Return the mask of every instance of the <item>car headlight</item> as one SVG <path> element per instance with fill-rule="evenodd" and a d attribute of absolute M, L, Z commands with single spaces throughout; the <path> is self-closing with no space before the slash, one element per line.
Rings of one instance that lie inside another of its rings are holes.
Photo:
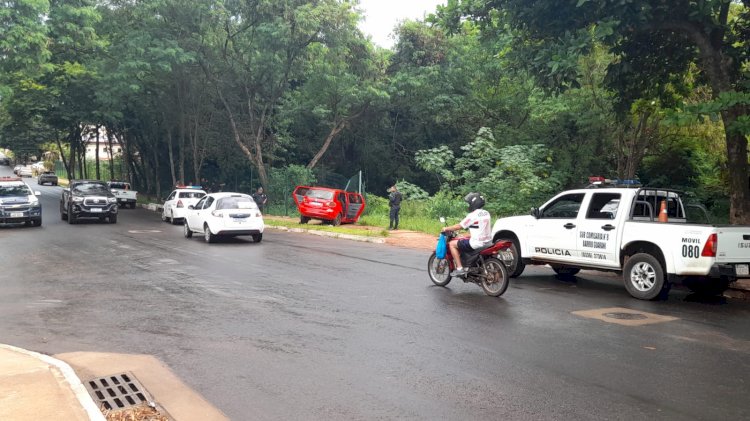
<path fill-rule="evenodd" d="M 30 201 L 30 206 L 33 207 L 38 207 L 39 205 L 39 201 L 37 200 L 34 200 Z"/>
<path fill-rule="evenodd" d="M 108 202 L 110 203 L 114 203 L 118 200 L 114 197 L 110 197 L 109 199 L 108 197 Z"/>
<path fill-rule="evenodd" d="M 73 196 L 72 198 L 73 202 L 79 203 L 83 202 L 84 198 L 79 196 Z"/>

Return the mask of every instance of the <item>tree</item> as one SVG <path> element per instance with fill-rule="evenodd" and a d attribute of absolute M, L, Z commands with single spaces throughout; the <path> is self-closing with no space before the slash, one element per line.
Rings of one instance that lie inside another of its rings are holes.
<path fill-rule="evenodd" d="M 525 0 L 463 0 L 450 2 L 439 11 L 446 25 L 456 27 L 460 14 L 470 15 L 492 34 L 510 34 L 517 40 L 515 57 L 533 71 L 541 83 L 552 89 L 564 89 L 576 85 L 576 58 L 587 53 L 596 41 L 611 47 L 618 60 L 608 68 L 608 84 L 618 92 L 620 106 L 627 107 L 639 98 L 661 98 L 667 106 L 671 92 L 694 63 L 711 88 L 713 102 L 702 110 L 720 114 L 724 124 L 727 159 L 730 175 L 730 222 L 750 224 L 750 192 L 747 137 L 750 133 L 750 90 L 746 65 L 750 57 L 750 1 L 734 2 L 730 0 L 681 1 L 669 2 L 657 0 L 622 1 L 616 0 L 551 0 L 530 2 Z"/>

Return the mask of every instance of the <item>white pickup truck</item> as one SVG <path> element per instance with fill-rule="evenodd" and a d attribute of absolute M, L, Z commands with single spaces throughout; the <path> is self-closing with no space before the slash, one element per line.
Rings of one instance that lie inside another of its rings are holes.
<path fill-rule="evenodd" d="M 672 282 L 680 282 L 697 292 L 718 294 L 739 278 L 750 278 L 750 226 L 726 225 L 713 225 L 693 222 L 691 207 L 683 205 L 679 192 L 667 189 L 646 188 L 600 187 L 562 192 L 537 209 L 532 209 L 531 215 L 499 218 L 493 226 L 493 241 L 508 240 L 513 242 L 506 264 L 512 277 L 520 276 L 526 264 L 549 264 L 558 275 L 573 276 L 582 269 L 592 269 L 622 273 L 626 289 L 634 298 L 653 299 L 666 296 Z"/>
<path fill-rule="evenodd" d="M 117 200 L 118 205 L 125 207 L 130 206 L 131 208 L 135 208 L 137 201 L 137 191 L 131 189 L 130 183 L 119 181 L 110 181 L 107 183 L 112 192 L 115 196 Z"/>

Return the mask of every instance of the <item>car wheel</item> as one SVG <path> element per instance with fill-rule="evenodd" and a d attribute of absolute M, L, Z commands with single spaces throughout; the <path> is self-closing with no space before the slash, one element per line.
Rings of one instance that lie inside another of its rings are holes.
<path fill-rule="evenodd" d="M 189 239 L 190 238 L 193 236 L 193 233 L 189 226 L 187 222 L 187 220 L 186 219 L 183 226 L 184 228 L 184 237 Z"/>
<path fill-rule="evenodd" d="M 61 220 L 66 221 L 68 219 L 68 215 L 63 211 L 63 207 L 61 203 L 60 210 L 60 214 Z"/>
<path fill-rule="evenodd" d="M 108 216 L 109 223 L 112 224 L 116 224 L 117 222 L 118 215 L 116 214 L 112 214 Z"/>
<path fill-rule="evenodd" d="M 310 218 L 309 217 L 301 216 L 300 219 L 300 224 L 307 224 L 310 220 Z"/>
<path fill-rule="evenodd" d="M 252 237 L 254 242 L 256 243 L 260 243 L 262 240 L 263 235 L 261 234 L 253 234 Z"/>
<path fill-rule="evenodd" d="M 166 216 L 166 212 L 164 209 L 161 215 L 161 220 L 164 222 L 168 222 L 169 218 Z"/>
<path fill-rule="evenodd" d="M 68 206 L 68 213 L 67 211 L 68 223 L 70 224 L 74 224 L 77 222 L 77 218 L 73 212 L 71 206 Z"/>
<path fill-rule="evenodd" d="M 39 218 L 34 220 L 32 225 L 36 227 L 40 227 L 42 224 L 42 219 L 41 217 Z"/>
<path fill-rule="evenodd" d="M 210 243 L 216 242 L 217 236 L 212 233 L 211 232 L 209 227 L 206 223 L 204 226 L 204 238 L 205 242 Z"/>
<path fill-rule="evenodd" d="M 130 205 L 131 209 L 135 209 L 136 208 L 136 204 L 135 202 L 131 202 Z"/>
<path fill-rule="evenodd" d="M 333 226 L 338 226 L 341 224 L 341 220 L 342 220 L 341 214 L 338 214 L 331 222 Z"/>
<path fill-rule="evenodd" d="M 629 258 L 623 270 L 624 283 L 627 290 L 633 297 L 644 300 L 652 300 L 659 297 L 666 285 L 664 273 L 661 263 L 652 255 L 645 253 L 637 253 Z"/>

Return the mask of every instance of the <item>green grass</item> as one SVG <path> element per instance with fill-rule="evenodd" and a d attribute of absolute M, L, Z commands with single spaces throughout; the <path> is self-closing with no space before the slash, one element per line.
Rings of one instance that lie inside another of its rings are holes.
<path fill-rule="evenodd" d="M 347 228 L 346 225 L 336 227 L 327 225 L 307 224 L 301 224 L 288 221 L 266 218 L 264 221 L 265 225 L 272 226 L 282 226 L 290 228 L 296 228 L 321 231 L 332 232 L 343 234 L 364 236 L 373 237 L 384 237 L 388 235 L 387 230 L 368 230 L 353 228 Z"/>
<path fill-rule="evenodd" d="M 438 219 L 425 217 L 407 216 L 399 214 L 399 229 L 417 231 L 437 235 L 440 231 L 443 225 Z M 388 213 L 384 214 L 373 214 L 362 216 L 356 224 L 362 225 L 380 227 L 386 230 L 390 222 Z M 449 224 L 456 223 L 449 220 Z"/>

